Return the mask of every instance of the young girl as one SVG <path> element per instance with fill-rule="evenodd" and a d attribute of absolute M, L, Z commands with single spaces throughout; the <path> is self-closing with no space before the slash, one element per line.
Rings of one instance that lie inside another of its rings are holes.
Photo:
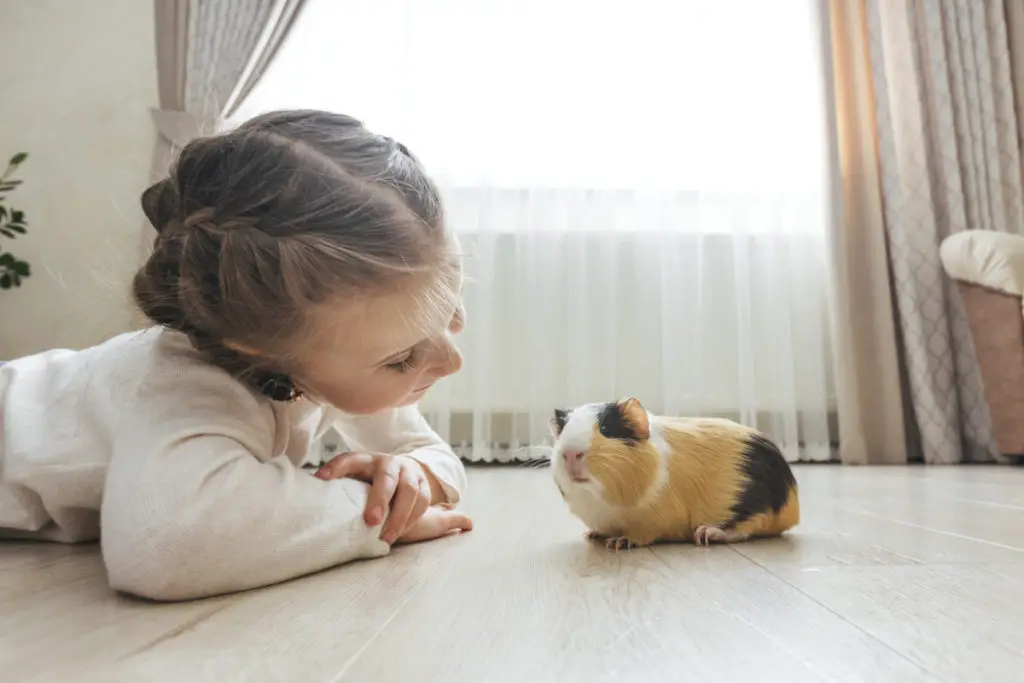
<path fill-rule="evenodd" d="M 414 405 L 435 381 L 460 369 L 461 358 L 450 337 L 462 329 L 460 256 L 443 220 L 438 191 L 404 145 L 372 133 L 352 118 L 315 110 L 263 115 L 229 133 L 194 141 L 183 149 L 171 176 L 143 193 L 143 209 L 158 232 L 153 253 L 133 281 L 134 300 L 156 327 L 119 336 L 84 351 L 48 351 L 0 365 L 0 536 L 72 542 L 99 539 L 112 588 L 159 600 L 187 599 L 263 586 L 360 558 L 384 555 L 392 543 L 422 541 L 472 527 L 469 519 L 451 510 L 467 485 L 463 465 L 426 423 Z M 313 441 L 333 425 L 351 450 L 312 475 L 300 468 Z"/>

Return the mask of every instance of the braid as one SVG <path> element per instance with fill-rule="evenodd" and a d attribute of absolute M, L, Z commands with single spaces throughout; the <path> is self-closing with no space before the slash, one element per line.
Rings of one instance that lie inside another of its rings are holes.
<path fill-rule="evenodd" d="M 221 288 L 216 274 L 206 270 L 201 276 L 193 267 L 182 277 L 182 262 L 187 262 L 190 251 L 220 254 L 224 236 L 254 228 L 253 219 L 237 218 L 217 223 L 215 210 L 209 207 L 197 210 L 182 219 L 176 215 L 180 204 L 169 194 L 170 182 L 166 179 L 152 188 L 150 198 L 158 198 L 164 211 L 171 211 L 153 224 L 159 225 L 153 253 L 142 270 L 135 276 L 134 293 L 137 304 L 150 319 L 161 325 L 185 334 L 196 349 L 207 356 L 214 364 L 238 378 L 252 383 L 265 395 L 276 401 L 292 402 L 303 394 L 286 374 L 261 367 L 262 363 L 225 345 L 208 320 L 220 308 Z M 199 262 L 208 261 L 200 256 Z"/>

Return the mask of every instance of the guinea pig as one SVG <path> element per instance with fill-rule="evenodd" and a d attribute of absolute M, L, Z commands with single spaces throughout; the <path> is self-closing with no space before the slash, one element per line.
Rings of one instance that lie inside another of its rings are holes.
<path fill-rule="evenodd" d="M 550 424 L 555 441 L 550 464 L 557 485 L 571 512 L 585 523 L 590 539 L 603 540 L 610 549 L 622 550 L 663 541 L 691 541 L 699 545 L 740 542 L 750 538 L 780 535 L 800 522 L 797 480 L 778 447 L 760 432 L 725 419 L 660 417 L 649 414 L 635 397 L 617 402 L 585 405 L 571 410 L 556 410 Z"/>

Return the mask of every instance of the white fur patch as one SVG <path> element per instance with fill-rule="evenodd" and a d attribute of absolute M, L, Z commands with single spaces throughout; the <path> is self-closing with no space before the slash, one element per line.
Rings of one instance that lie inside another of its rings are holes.
<path fill-rule="evenodd" d="M 605 502 L 603 485 L 593 477 L 587 482 L 575 482 L 571 480 L 563 453 L 568 452 L 581 452 L 585 454 L 590 450 L 599 415 L 606 404 L 588 404 L 572 410 L 562 431 L 555 443 L 552 453 L 551 467 L 554 478 L 565 497 L 571 512 L 580 519 L 591 530 L 604 535 L 621 533 L 622 515 L 617 509 Z M 584 457 L 583 470 L 587 476 L 586 461 Z"/>
<path fill-rule="evenodd" d="M 662 433 L 662 426 L 656 423 L 656 417 L 648 413 L 649 431 L 650 431 L 649 442 L 653 446 L 660 456 L 660 465 L 658 475 L 654 482 L 641 501 L 640 505 L 650 504 L 656 501 L 662 490 L 669 480 L 669 459 L 672 455 L 671 448 Z"/>
<path fill-rule="evenodd" d="M 581 452 L 585 454 L 590 448 L 595 427 L 601 408 L 601 404 L 590 404 L 573 409 L 569 414 L 567 421 L 555 442 L 551 456 L 551 468 L 554 479 L 562 492 L 573 514 L 581 518 L 590 530 L 599 530 L 590 523 L 604 517 L 604 509 L 609 507 L 603 500 L 603 487 L 600 482 L 593 478 L 586 482 L 572 482 L 564 456 L 564 452 Z M 583 472 L 587 476 L 586 459 L 583 463 Z"/>
<path fill-rule="evenodd" d="M 555 444 L 555 452 L 559 454 L 565 451 L 577 451 L 586 453 L 590 448 L 599 415 L 605 404 L 588 404 L 572 410 L 564 427 Z"/>

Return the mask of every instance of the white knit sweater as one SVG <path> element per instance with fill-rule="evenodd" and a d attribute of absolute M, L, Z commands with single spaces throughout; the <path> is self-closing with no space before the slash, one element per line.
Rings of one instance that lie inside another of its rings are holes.
<path fill-rule="evenodd" d="M 263 586 L 357 559 L 387 554 L 390 547 L 379 539 L 380 527 L 368 528 L 362 519 L 369 486 L 354 480 L 321 481 L 301 468 L 313 441 L 333 425 L 351 450 L 408 454 L 429 468 L 442 483 L 451 503 L 457 502 L 466 485 L 465 470 L 450 448 L 430 429 L 414 405 L 366 417 L 349 416 L 305 399 L 289 404 L 273 402 L 208 363 L 177 333 L 154 328 L 124 335 L 83 351 L 54 350 L 0 365 L 0 537 L 33 538 L 69 542 L 99 539 L 112 588 L 159 600 L 187 599 Z"/>

